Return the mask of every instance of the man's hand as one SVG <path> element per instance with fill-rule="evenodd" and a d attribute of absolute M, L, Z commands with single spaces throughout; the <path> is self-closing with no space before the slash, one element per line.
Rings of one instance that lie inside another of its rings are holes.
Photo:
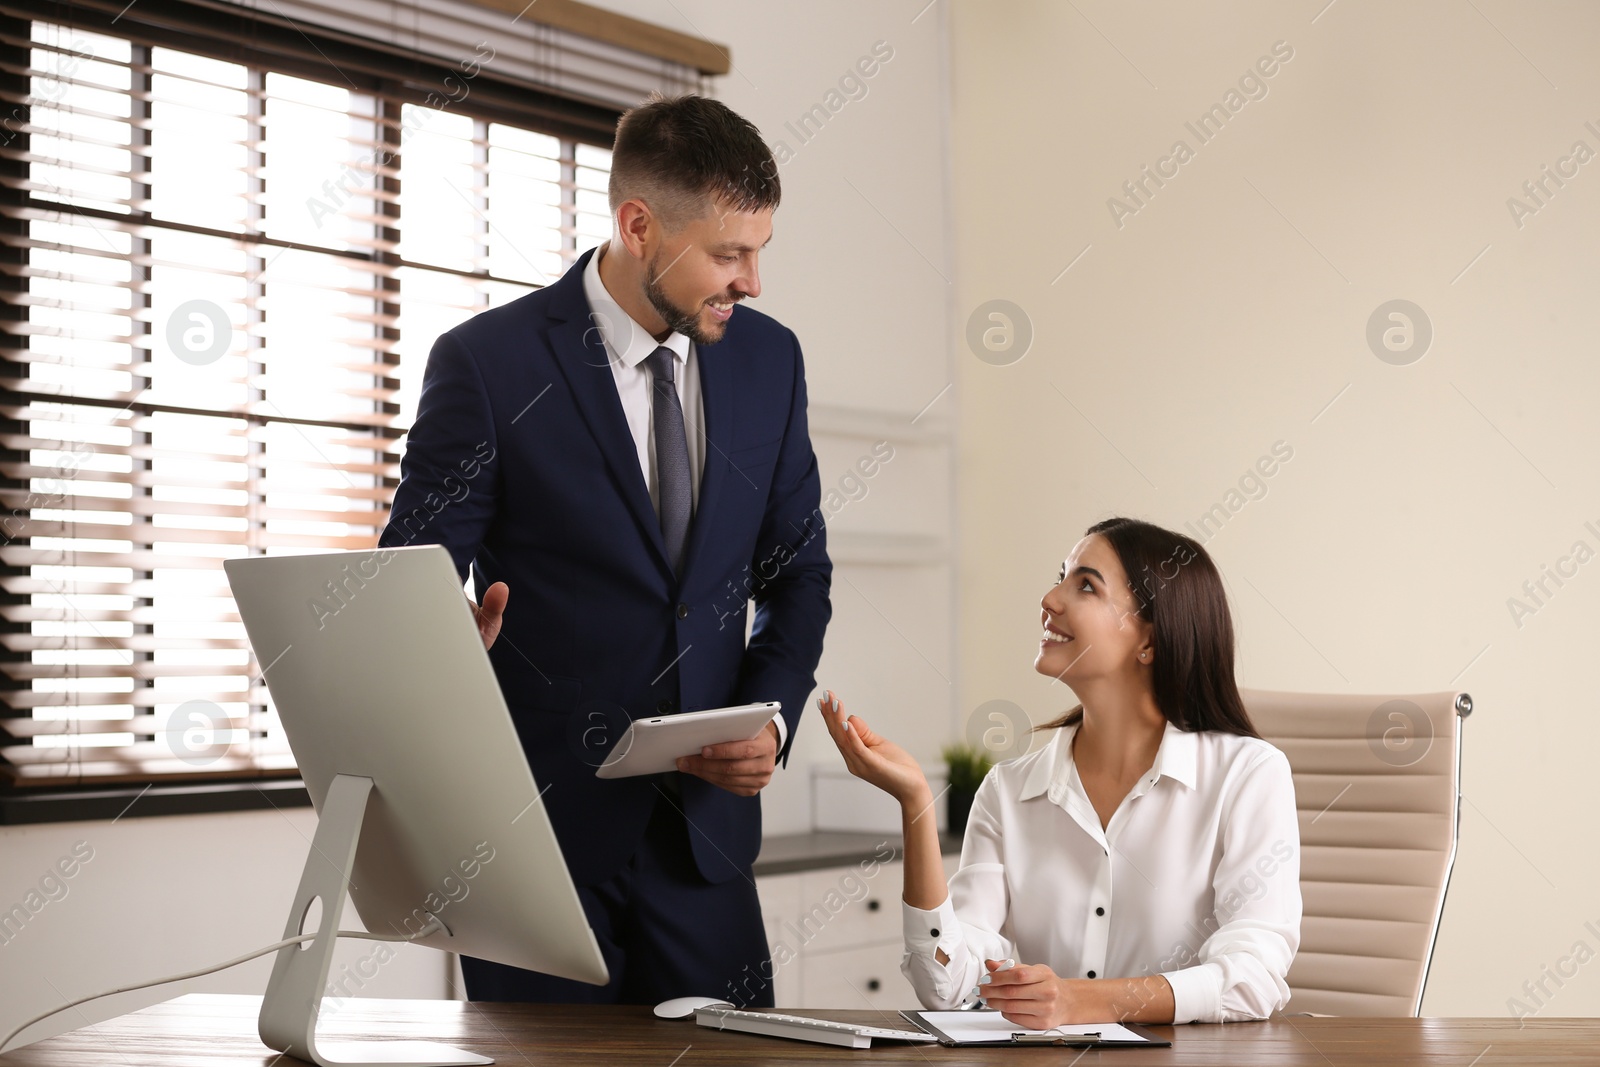
<path fill-rule="evenodd" d="M 474 604 L 469 595 L 467 600 L 476 618 L 478 629 L 486 649 L 490 648 L 496 639 L 501 629 L 503 615 L 509 596 L 509 588 L 505 582 L 495 582 L 485 590 L 483 605 Z"/>
<path fill-rule="evenodd" d="M 740 796 L 755 796 L 769 782 L 774 771 L 778 749 L 778 732 L 775 723 L 770 722 L 755 739 L 724 743 L 703 748 L 699 756 L 680 757 L 677 761 L 678 770 L 698 777 Z"/>

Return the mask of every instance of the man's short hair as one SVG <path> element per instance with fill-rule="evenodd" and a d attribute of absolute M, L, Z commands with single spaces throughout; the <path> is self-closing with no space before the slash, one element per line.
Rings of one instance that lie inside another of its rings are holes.
<path fill-rule="evenodd" d="M 642 198 L 670 232 L 703 215 L 715 200 L 735 210 L 754 211 L 777 207 L 781 196 L 777 165 L 756 127 L 721 102 L 696 95 L 666 97 L 654 92 L 648 101 L 622 114 L 617 124 L 609 182 L 609 202 L 613 216 L 624 200 Z"/>

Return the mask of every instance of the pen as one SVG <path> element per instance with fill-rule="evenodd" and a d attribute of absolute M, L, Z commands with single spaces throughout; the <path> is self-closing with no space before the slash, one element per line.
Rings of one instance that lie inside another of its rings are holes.
<path fill-rule="evenodd" d="M 981 985 L 969 991 L 962 1004 L 958 1006 L 957 1010 L 979 1010 L 986 1007 L 981 991 Z M 1000 961 L 1000 966 L 996 970 L 1006 970 L 1016 966 L 1016 962 L 1012 957 Z"/>

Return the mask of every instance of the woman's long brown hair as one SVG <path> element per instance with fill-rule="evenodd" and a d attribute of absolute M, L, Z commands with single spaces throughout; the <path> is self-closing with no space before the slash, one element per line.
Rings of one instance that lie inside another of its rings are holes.
<path fill-rule="evenodd" d="M 1153 697 L 1166 720 L 1185 731 L 1217 731 L 1259 738 L 1239 694 L 1234 675 L 1234 632 L 1226 596 L 1219 572 L 1202 546 L 1191 538 L 1139 520 L 1117 517 L 1095 524 L 1084 535 L 1102 535 L 1119 557 L 1138 605 L 1138 615 L 1152 625 L 1155 654 L 1152 670 Z M 1080 704 L 1059 718 L 1035 728 L 1043 730 L 1078 724 L 1084 711 Z"/>

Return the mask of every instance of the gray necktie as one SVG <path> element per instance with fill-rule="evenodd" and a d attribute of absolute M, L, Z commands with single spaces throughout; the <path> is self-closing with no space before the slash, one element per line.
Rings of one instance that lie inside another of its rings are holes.
<path fill-rule="evenodd" d="M 676 356 L 671 349 L 660 345 L 645 361 L 653 377 L 655 390 L 652 415 L 658 495 L 659 518 L 667 552 L 675 573 L 681 576 L 683 556 L 692 515 L 692 496 L 689 457 L 682 409 L 675 383 Z"/>

